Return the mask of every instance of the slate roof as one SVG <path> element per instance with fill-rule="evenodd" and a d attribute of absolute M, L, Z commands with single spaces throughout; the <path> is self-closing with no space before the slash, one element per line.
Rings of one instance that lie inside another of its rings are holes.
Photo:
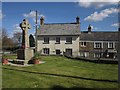
<path fill-rule="evenodd" d="M 100 31 L 98 32 L 93 31 L 90 33 L 89 33 L 86 31 L 84 31 L 80 32 L 80 28 L 79 24 L 75 23 L 54 23 L 48 24 L 44 23 L 46 24 L 42 25 L 41 26 L 37 31 L 37 35 L 80 35 L 80 40 L 91 41 L 118 41 L 118 33 L 117 31 L 107 32 Z"/>
<path fill-rule="evenodd" d="M 81 32 L 80 36 L 80 40 L 93 41 L 118 41 L 118 32 L 117 31 L 115 32 L 104 32 L 100 31 L 102 32 L 90 32 L 92 33 L 85 32 Z"/>
<path fill-rule="evenodd" d="M 54 24 L 47 24 L 41 25 L 39 29 L 37 31 L 37 35 L 79 35 L 80 33 L 80 29 L 79 24 L 75 23 L 56 23 Z"/>

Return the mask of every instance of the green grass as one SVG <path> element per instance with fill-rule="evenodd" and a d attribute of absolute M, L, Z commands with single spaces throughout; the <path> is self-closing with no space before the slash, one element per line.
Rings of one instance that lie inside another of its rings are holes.
<path fill-rule="evenodd" d="M 14 59 L 18 57 L 14 54 L 4 54 L 3 57 L 4 58 Z"/>
<path fill-rule="evenodd" d="M 2 83 L 3 81 L 3 88 L 57 88 L 55 87 L 64 88 L 73 88 L 77 87 L 82 88 L 118 88 L 118 86 L 117 82 L 112 82 L 96 81 L 96 79 L 103 80 L 118 80 L 118 65 L 108 64 L 99 64 L 88 62 L 74 60 L 70 59 L 60 56 L 42 56 L 41 59 L 42 60 L 46 62 L 43 64 L 36 65 L 25 67 L 18 67 L 6 65 L 3 66 L 3 77 Z M 5 68 L 9 68 L 23 70 L 34 72 L 45 73 L 43 74 L 38 74 L 25 72 L 6 69 L 4 69 Z M 87 78 L 91 80 L 81 79 L 82 78 Z M 56 76 L 58 75 L 66 75 L 64 76 Z M 49 74 L 56 74 L 54 75 L 47 75 Z M 69 77 L 69 76 L 73 76 L 74 77 Z M 75 77 L 80 77 L 78 78 Z"/>

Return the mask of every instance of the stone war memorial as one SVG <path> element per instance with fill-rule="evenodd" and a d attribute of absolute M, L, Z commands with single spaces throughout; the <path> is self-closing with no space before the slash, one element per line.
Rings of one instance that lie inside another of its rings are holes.
<path fill-rule="evenodd" d="M 22 60 L 23 61 L 24 59 L 24 64 L 27 64 L 29 60 L 31 60 L 34 55 L 34 52 L 32 48 L 30 48 L 29 43 L 28 31 L 31 27 L 27 19 L 23 19 L 22 23 L 20 23 L 20 26 L 22 30 L 22 49 L 19 49 L 17 52 L 17 59 Z"/>

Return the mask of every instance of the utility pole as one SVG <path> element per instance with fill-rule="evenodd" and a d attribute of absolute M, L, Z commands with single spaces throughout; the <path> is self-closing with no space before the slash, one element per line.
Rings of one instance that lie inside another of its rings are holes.
<path fill-rule="evenodd" d="M 37 9 L 36 12 L 36 23 L 35 28 L 36 26 L 35 38 L 35 53 L 37 53 L 37 18 L 38 20 L 37 15 Z"/>
<path fill-rule="evenodd" d="M 120 86 L 120 2 L 119 0 L 118 7 L 118 25 L 119 23 L 118 32 L 118 50 L 117 48 L 118 52 L 118 56 L 117 54 L 118 58 L 118 76 L 119 88 Z"/>

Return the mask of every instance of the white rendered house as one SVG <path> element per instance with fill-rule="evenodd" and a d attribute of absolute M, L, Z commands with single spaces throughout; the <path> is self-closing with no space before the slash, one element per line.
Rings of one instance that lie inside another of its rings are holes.
<path fill-rule="evenodd" d="M 37 52 L 39 52 L 44 55 L 63 55 L 64 53 L 70 55 L 75 56 L 79 54 L 79 42 L 80 28 L 79 17 L 76 18 L 76 22 L 72 23 L 52 23 L 48 24 L 44 23 L 44 19 L 43 16 L 40 20 L 40 27 L 37 31 Z"/>

